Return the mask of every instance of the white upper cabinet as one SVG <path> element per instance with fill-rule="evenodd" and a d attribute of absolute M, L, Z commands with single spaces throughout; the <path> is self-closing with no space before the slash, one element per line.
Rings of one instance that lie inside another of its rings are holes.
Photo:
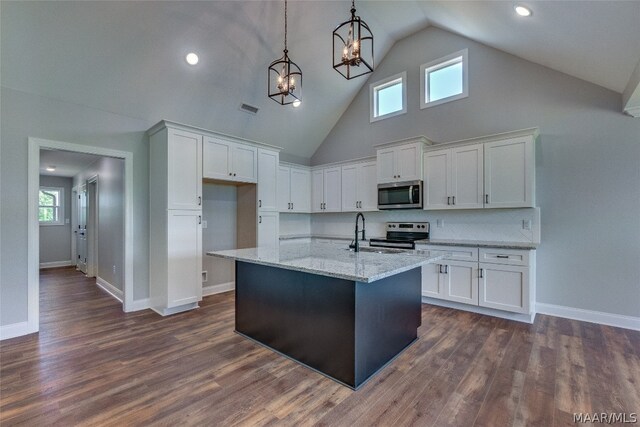
<path fill-rule="evenodd" d="M 167 138 L 167 209 L 202 210 L 202 136 L 191 132 L 173 129 L 168 129 Z"/>
<path fill-rule="evenodd" d="M 312 171 L 312 212 L 340 212 L 342 203 L 341 190 L 342 174 L 341 167 L 333 167 L 329 168 L 320 169 Z"/>
<path fill-rule="evenodd" d="M 476 144 L 454 148 L 427 152 L 424 156 L 424 209 L 430 210 L 435 209 L 460 209 L 483 208 L 483 144 Z"/>
<path fill-rule="evenodd" d="M 288 213 L 309 213 L 311 210 L 311 172 L 306 169 L 294 167 L 280 166 L 278 170 L 278 211 Z"/>
<path fill-rule="evenodd" d="M 484 177 L 485 207 L 499 208 L 504 207 L 535 207 L 535 163 L 534 140 L 533 135 L 525 136 L 486 143 L 484 149 Z"/>
<path fill-rule="evenodd" d="M 365 163 L 360 163 L 342 166 L 342 212 L 363 211 L 372 211 L 377 210 L 377 201 L 376 162 L 369 162 Z"/>
<path fill-rule="evenodd" d="M 406 144 L 382 148 L 377 150 L 377 179 L 378 183 L 385 183 L 407 181 L 422 180 L 423 141 L 414 143 Z"/>
<path fill-rule="evenodd" d="M 278 211 L 278 182 L 279 160 L 279 152 L 261 148 L 257 150 L 258 156 L 258 209 L 268 211 Z"/>
<path fill-rule="evenodd" d="M 210 137 L 205 137 L 204 141 L 203 156 L 203 172 L 204 178 L 226 180 L 240 182 L 257 183 L 257 148 L 253 146 L 229 141 L 223 139 Z"/>

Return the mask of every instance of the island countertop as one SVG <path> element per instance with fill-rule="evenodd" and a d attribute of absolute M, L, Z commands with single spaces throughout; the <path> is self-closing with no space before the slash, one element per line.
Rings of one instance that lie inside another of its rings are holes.
<path fill-rule="evenodd" d="M 448 254 L 444 251 L 417 251 L 393 253 L 357 252 L 349 251 L 345 244 L 345 248 L 315 243 L 299 243 L 274 248 L 272 247 L 254 248 L 206 252 L 207 255 L 222 258 L 258 264 L 348 280 L 369 283 L 440 260 Z"/>

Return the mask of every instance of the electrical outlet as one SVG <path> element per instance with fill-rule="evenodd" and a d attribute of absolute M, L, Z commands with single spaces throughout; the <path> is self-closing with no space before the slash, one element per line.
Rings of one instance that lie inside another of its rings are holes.
<path fill-rule="evenodd" d="M 114 276 L 116 273 L 116 265 L 113 265 L 112 269 Z"/>
<path fill-rule="evenodd" d="M 207 222 L 206 220 L 202 220 L 202 228 L 205 229 L 207 228 Z"/>
<path fill-rule="evenodd" d="M 443 228 L 444 224 L 444 221 L 441 219 L 436 219 L 436 227 L 439 228 Z"/>
<path fill-rule="evenodd" d="M 526 219 L 522 221 L 522 228 L 525 230 L 531 230 L 531 220 L 528 220 Z"/>
<path fill-rule="evenodd" d="M 206 271 L 202 271 L 202 281 L 203 283 L 207 282 L 208 278 L 208 272 Z"/>

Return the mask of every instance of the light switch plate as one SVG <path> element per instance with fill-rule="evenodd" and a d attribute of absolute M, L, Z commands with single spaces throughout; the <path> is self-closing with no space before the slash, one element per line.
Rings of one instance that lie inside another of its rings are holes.
<path fill-rule="evenodd" d="M 531 220 L 526 219 L 522 221 L 522 228 L 525 230 L 531 230 Z"/>

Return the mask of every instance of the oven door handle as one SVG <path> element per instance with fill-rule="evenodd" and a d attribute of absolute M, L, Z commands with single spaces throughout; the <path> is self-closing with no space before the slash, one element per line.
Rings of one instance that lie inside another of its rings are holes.
<path fill-rule="evenodd" d="M 413 199 L 413 185 L 410 185 L 409 188 L 409 198 L 410 204 L 414 204 L 415 203 Z"/>

